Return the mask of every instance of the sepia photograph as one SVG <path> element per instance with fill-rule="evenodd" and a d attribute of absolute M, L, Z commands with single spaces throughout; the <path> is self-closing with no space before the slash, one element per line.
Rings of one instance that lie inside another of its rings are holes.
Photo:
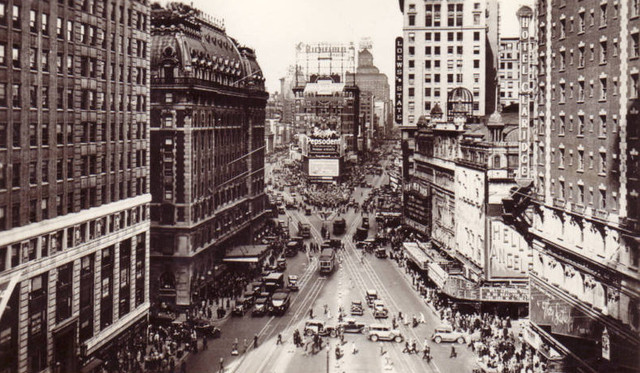
<path fill-rule="evenodd" d="M 640 373 L 640 0 L 0 0 L 0 373 Z"/>

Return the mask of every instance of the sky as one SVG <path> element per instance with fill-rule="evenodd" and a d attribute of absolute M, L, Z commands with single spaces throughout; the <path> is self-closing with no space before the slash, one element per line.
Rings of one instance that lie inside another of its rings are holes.
<path fill-rule="evenodd" d="M 398 0 L 194 0 L 185 2 L 215 17 L 225 19 L 226 33 L 242 44 L 254 49 L 266 80 L 267 88 L 270 92 L 279 91 L 279 79 L 286 75 L 287 67 L 295 63 L 295 45 L 300 42 L 308 43 L 319 42 L 354 42 L 356 47 L 361 39 L 367 37 L 371 39 L 373 47 L 371 51 L 374 57 L 374 64 L 393 81 L 394 45 L 395 38 L 402 35 L 403 18 L 399 6 Z M 502 17 L 501 36 L 517 36 L 517 20 L 514 14 L 521 5 L 532 5 L 533 0 L 499 0 Z M 161 0 L 160 4 L 166 4 L 168 0 Z"/>

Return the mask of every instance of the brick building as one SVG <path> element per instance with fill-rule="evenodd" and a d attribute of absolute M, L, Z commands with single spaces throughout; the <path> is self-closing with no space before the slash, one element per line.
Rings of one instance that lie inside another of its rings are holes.
<path fill-rule="evenodd" d="M 533 243 L 533 266 L 530 276 L 531 293 L 530 326 L 524 338 L 548 359 L 550 371 L 572 372 L 577 371 L 622 372 L 637 371 L 640 363 L 638 359 L 640 322 L 640 279 L 639 170 L 639 155 L 640 144 L 638 127 L 640 3 L 636 1 L 557 0 L 537 2 L 535 11 L 527 10 L 534 18 L 533 26 L 538 32 L 536 115 L 539 123 L 534 134 L 533 187 L 524 186 L 513 195 L 508 215 L 519 229 L 526 231 Z"/>
<path fill-rule="evenodd" d="M 144 330 L 148 308 L 149 180 L 148 127 L 149 7 L 146 1 L 19 1 L 1 0 L 0 5 L 0 272 L 0 369 L 4 372 L 79 371 L 86 365 L 94 366 L 110 357 L 110 350 L 133 340 L 132 336 Z"/>
<path fill-rule="evenodd" d="M 165 8 L 156 5 L 151 11 L 151 28 L 153 47 L 151 54 L 151 138 L 152 192 L 151 214 L 152 225 L 151 242 L 151 301 L 186 307 L 197 301 L 211 290 L 210 284 L 221 268 L 220 264 L 228 247 L 240 243 L 249 243 L 254 231 L 265 217 L 264 171 L 265 111 L 268 95 L 264 88 L 264 80 L 253 50 L 240 45 L 226 33 L 221 22 L 187 5 L 172 2 Z"/>

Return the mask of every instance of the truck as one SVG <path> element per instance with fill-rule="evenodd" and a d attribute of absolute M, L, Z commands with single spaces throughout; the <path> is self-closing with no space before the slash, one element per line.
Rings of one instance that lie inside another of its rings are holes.
<path fill-rule="evenodd" d="M 326 248 L 328 249 L 323 249 L 320 255 L 319 260 L 319 266 L 321 274 L 328 274 L 332 272 L 334 268 L 335 264 L 335 251 L 332 249 Z"/>
<path fill-rule="evenodd" d="M 311 225 L 307 223 L 299 222 L 298 225 L 298 235 L 304 238 L 310 238 L 311 236 Z"/>
<path fill-rule="evenodd" d="M 334 220 L 333 225 L 333 234 L 336 235 L 340 235 L 344 233 L 346 228 L 346 220 L 343 218 L 339 218 Z"/>
<path fill-rule="evenodd" d="M 264 277 L 264 281 L 263 279 L 265 289 L 270 293 L 273 293 L 276 289 L 284 287 L 284 274 L 281 272 L 273 272 Z"/>
<path fill-rule="evenodd" d="M 270 310 L 272 315 L 283 315 L 288 309 L 290 305 L 290 290 L 286 289 L 276 289 L 271 299 L 271 305 Z"/>

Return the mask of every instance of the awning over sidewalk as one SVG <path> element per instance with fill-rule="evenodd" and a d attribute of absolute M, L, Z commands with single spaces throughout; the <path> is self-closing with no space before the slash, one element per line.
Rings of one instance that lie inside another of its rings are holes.
<path fill-rule="evenodd" d="M 403 245 L 404 251 L 406 256 L 416 264 L 419 268 L 423 270 L 427 270 L 428 266 L 429 258 L 423 250 L 418 243 L 412 242 L 404 242 Z"/>
<path fill-rule="evenodd" d="M 17 283 L 21 275 L 21 270 L 11 276 L 4 282 L 0 284 L 0 318 L 1 318 L 5 310 L 10 298 Z"/>
<path fill-rule="evenodd" d="M 234 247 L 229 251 L 223 260 L 223 262 L 250 263 L 257 263 L 265 254 L 269 245 L 243 245 Z"/>

